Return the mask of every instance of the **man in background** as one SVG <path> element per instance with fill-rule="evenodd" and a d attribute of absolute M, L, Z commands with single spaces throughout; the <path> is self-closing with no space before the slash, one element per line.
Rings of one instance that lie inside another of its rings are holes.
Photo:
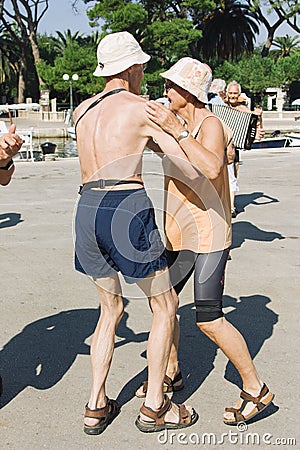
<path fill-rule="evenodd" d="M 227 99 L 226 99 L 228 106 L 237 110 L 247 112 L 252 112 L 241 100 L 241 85 L 237 81 L 233 80 L 227 85 L 226 94 Z M 229 168 L 231 190 L 232 195 L 231 199 L 232 207 L 232 217 L 235 218 L 238 213 L 234 203 L 235 192 L 239 191 L 238 184 L 238 173 L 239 163 L 240 159 L 239 150 L 236 149 L 236 155 L 233 168 Z M 261 140 L 264 136 L 265 132 L 263 128 L 262 119 L 262 110 L 259 108 L 255 108 L 254 112 L 258 117 L 256 129 L 256 133 L 255 140 Z"/>

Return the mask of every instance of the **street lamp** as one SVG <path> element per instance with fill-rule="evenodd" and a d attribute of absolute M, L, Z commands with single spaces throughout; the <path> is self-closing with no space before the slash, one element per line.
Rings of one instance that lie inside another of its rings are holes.
<path fill-rule="evenodd" d="M 65 81 L 69 81 L 70 91 L 70 118 L 72 123 L 73 104 L 73 93 L 72 80 L 75 81 L 77 81 L 79 77 L 78 74 L 73 74 L 70 78 L 69 74 L 64 74 L 63 76 L 63 80 Z"/>

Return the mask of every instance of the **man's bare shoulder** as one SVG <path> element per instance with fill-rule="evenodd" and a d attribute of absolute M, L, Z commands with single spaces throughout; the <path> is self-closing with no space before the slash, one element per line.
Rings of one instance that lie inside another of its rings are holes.
<path fill-rule="evenodd" d="M 131 117 L 135 117 L 135 121 L 137 122 L 144 123 L 146 119 L 146 113 L 145 108 L 146 100 L 140 96 L 129 92 L 127 92 L 126 95 L 124 102 L 122 104 L 123 108 L 125 105 L 126 107 L 127 114 L 131 116 Z M 120 97 L 120 102 L 122 102 L 121 98 Z"/>
<path fill-rule="evenodd" d="M 89 107 L 89 105 L 93 103 L 101 94 L 97 94 L 85 100 L 78 105 L 75 109 L 73 113 L 73 116 L 75 122 L 79 116 Z"/>
<path fill-rule="evenodd" d="M 135 110 L 135 115 L 137 115 L 136 113 L 139 112 L 144 111 L 144 107 L 146 102 L 146 100 L 140 96 L 133 94 L 129 92 L 124 92 L 126 100 L 126 104 L 127 112 L 131 107 L 132 109 L 136 108 Z M 77 118 L 99 97 L 103 94 L 101 92 L 100 94 L 96 94 L 96 95 L 85 100 L 77 106 L 73 113 L 73 117 L 75 122 L 76 122 Z M 123 98 L 120 95 L 119 99 Z"/>
<path fill-rule="evenodd" d="M 128 92 L 127 93 L 127 98 L 130 102 L 130 104 L 131 104 L 138 107 L 143 108 L 145 107 L 146 100 L 142 97 L 138 95 Z"/>

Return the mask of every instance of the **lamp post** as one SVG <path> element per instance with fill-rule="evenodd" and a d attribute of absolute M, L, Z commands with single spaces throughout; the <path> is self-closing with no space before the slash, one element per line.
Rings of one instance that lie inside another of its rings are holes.
<path fill-rule="evenodd" d="M 69 81 L 70 93 L 70 119 L 72 124 L 73 103 L 73 91 L 72 80 L 75 81 L 77 81 L 79 77 L 78 76 L 77 74 L 73 74 L 70 78 L 69 74 L 64 74 L 63 76 L 63 80 L 65 81 Z"/>

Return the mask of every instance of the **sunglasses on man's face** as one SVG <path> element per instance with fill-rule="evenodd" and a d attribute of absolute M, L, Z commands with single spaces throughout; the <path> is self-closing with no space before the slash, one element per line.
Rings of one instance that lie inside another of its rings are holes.
<path fill-rule="evenodd" d="M 177 85 L 176 84 L 170 81 L 167 81 L 165 84 L 165 88 L 164 88 L 166 93 L 168 93 L 168 92 L 171 88 L 175 88 L 173 87 Z"/>

